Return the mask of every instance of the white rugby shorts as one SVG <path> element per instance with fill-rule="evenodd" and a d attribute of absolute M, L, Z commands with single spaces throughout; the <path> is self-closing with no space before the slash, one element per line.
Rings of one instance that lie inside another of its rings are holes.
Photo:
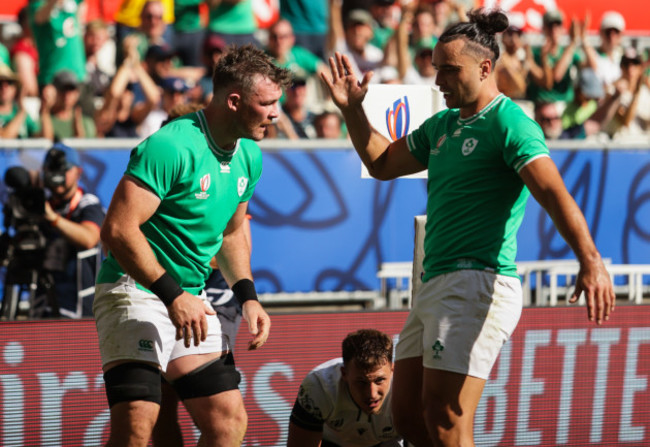
<path fill-rule="evenodd" d="M 423 367 L 459 373 L 487 380 L 502 347 L 512 334 L 519 320 L 522 310 L 522 296 L 521 283 L 518 278 L 477 270 L 462 270 L 436 276 L 425 283 L 418 294 L 400 335 L 396 350 L 396 360 L 423 356 Z"/>
<path fill-rule="evenodd" d="M 128 359 L 149 362 L 160 365 L 162 372 L 166 371 L 168 362 L 185 355 L 215 353 L 228 350 L 228 343 L 221 331 L 221 325 L 216 315 L 206 315 L 208 326 L 208 334 L 206 340 L 201 342 L 197 348 L 192 341 L 189 348 L 185 347 L 183 339 L 176 340 L 176 329 L 169 317 L 166 307 L 157 296 L 137 288 L 133 279 L 125 275 L 116 283 L 97 284 L 93 306 L 93 311 L 97 328 L 102 365 L 118 360 Z M 213 309 L 203 292 L 200 298 L 208 309 Z"/>

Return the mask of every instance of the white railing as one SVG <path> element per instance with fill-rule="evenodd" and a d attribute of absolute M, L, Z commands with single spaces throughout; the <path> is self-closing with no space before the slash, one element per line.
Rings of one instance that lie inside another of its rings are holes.
<path fill-rule="evenodd" d="M 541 260 L 537 261 L 521 261 L 517 263 L 517 271 L 522 280 L 523 306 L 557 306 L 560 298 L 568 300 L 573 292 L 575 285 L 575 279 L 580 266 L 576 260 Z M 631 304 L 643 304 L 644 298 L 650 298 L 650 264 L 611 264 L 611 259 L 603 259 L 609 274 L 615 286 L 615 291 L 620 300 L 626 298 Z M 392 309 L 404 307 L 403 303 L 409 301 L 412 293 L 413 267 L 413 262 L 385 262 L 380 265 L 376 276 L 380 279 L 380 293 L 386 301 L 388 307 Z M 579 302 L 584 303 L 585 297 L 581 295 Z M 388 287 L 392 279 L 394 286 Z"/>

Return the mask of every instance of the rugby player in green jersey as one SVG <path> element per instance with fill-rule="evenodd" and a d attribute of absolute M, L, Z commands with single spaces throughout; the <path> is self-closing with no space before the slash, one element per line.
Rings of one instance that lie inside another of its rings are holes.
<path fill-rule="evenodd" d="M 225 335 L 204 291 L 206 279 L 211 272 L 210 261 L 215 255 L 222 274 L 240 302 L 250 335 L 249 350 L 261 347 L 269 336 L 270 319 L 257 299 L 250 266 L 250 249 L 244 232 L 247 204 L 261 175 L 261 150 L 257 144 L 278 114 L 278 101 L 291 78 L 289 72 L 276 66 L 261 50 L 249 45 L 232 48 L 216 65 L 213 77 L 214 96 L 206 108 L 175 119 L 133 149 L 125 174 L 116 189 L 101 232 L 102 241 L 109 251 L 98 277 L 94 310 L 111 419 L 109 446 L 147 446 L 159 411 L 161 398 L 161 373 L 174 388 L 201 433 L 199 441 L 200 446 L 240 446 L 246 433 L 247 415 L 238 386 L 240 379 Z"/>
<path fill-rule="evenodd" d="M 360 80 L 353 75 L 349 59 L 339 54 L 330 59 L 330 73 L 322 76 L 344 117 L 355 149 L 373 177 L 384 181 L 428 169 L 427 225 L 424 245 L 423 282 L 401 334 L 396 350 L 392 408 L 397 430 L 415 446 L 473 446 L 473 420 L 485 383 L 502 346 L 513 332 L 521 314 L 522 302 L 521 284 L 515 270 L 516 234 L 522 220 L 526 201 L 530 192 L 550 215 L 558 230 L 573 250 L 580 264 L 572 303 L 585 293 L 589 320 L 599 324 L 608 319 L 614 308 L 615 297 L 610 279 L 589 232 L 584 216 L 567 190 L 546 146 L 541 129 L 513 102 L 498 91 L 493 70 L 500 51 L 494 34 L 507 29 L 508 19 L 502 12 L 478 10 L 469 14 L 469 21 L 453 25 L 442 34 L 434 50 L 433 64 L 437 71 L 436 82 L 449 108 L 436 114 L 407 136 L 391 143 L 370 125 L 362 107 L 372 73 L 368 73 Z"/>

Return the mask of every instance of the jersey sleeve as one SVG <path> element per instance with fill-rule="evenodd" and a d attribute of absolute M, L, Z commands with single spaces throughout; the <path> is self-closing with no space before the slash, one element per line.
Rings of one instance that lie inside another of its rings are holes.
<path fill-rule="evenodd" d="M 327 416 L 332 410 L 332 403 L 326 399 L 326 395 L 319 381 L 314 374 L 310 374 L 305 377 L 300 387 L 297 398 L 290 417 L 291 422 L 304 429 L 312 431 L 322 431 Z"/>
<path fill-rule="evenodd" d="M 241 195 L 240 202 L 245 202 L 250 200 L 254 192 L 255 188 L 261 177 L 262 171 L 262 154 L 261 150 L 257 144 L 252 142 L 248 142 L 249 146 L 246 152 L 247 152 L 249 159 L 249 178 L 245 187 L 245 192 Z"/>
<path fill-rule="evenodd" d="M 407 147 L 411 154 L 421 163 L 425 166 L 428 166 L 428 164 L 430 149 L 433 148 L 432 139 L 440 121 L 440 117 L 447 111 L 442 111 L 424 121 L 419 127 L 409 134 L 407 136 Z"/>
<path fill-rule="evenodd" d="M 167 194 L 180 176 L 183 169 L 183 164 L 182 157 L 175 145 L 169 143 L 170 139 L 159 131 L 141 143 L 132 150 L 125 174 L 135 178 L 143 183 L 155 194 L 162 200 Z"/>
<path fill-rule="evenodd" d="M 505 122 L 501 123 L 505 130 L 506 135 L 504 153 L 504 158 L 506 163 L 517 172 L 518 172 L 527 164 L 539 157 L 549 156 L 549 151 L 546 145 L 543 133 L 539 125 L 534 121 L 527 117 L 522 110 L 519 118 L 515 119 L 509 119 Z"/>

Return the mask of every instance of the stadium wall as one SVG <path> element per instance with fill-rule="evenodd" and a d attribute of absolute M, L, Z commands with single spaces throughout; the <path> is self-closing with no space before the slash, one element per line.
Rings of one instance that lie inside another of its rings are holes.
<path fill-rule="evenodd" d="M 249 207 L 252 217 L 253 250 L 252 265 L 259 291 L 263 293 L 362 290 L 378 290 L 380 286 L 376 268 L 383 262 L 412 261 L 414 232 L 413 216 L 426 213 L 426 181 L 422 179 L 399 179 L 389 182 L 361 178 L 360 161 L 347 142 L 300 142 L 293 144 L 277 141 L 264 146 L 264 172 Z M 551 153 L 570 191 L 583 211 L 602 256 L 614 263 L 650 264 L 650 149 L 647 145 L 625 146 L 581 145 L 572 147 L 552 145 Z M 105 206 L 109 204 L 113 191 L 124 171 L 133 142 L 114 143 L 110 140 L 71 141 L 69 143 L 80 148 L 84 171 L 82 181 L 87 190 L 98 195 Z M 573 254 L 540 206 L 531 197 L 519 235 L 519 260 L 572 259 Z M 36 141 L 19 148 L 6 145 L 0 152 L 0 174 L 15 164 L 38 170 L 44 157 L 45 143 Z M 6 184 L 0 185 L 0 198 L 4 202 L 7 196 Z"/>
<path fill-rule="evenodd" d="M 475 420 L 477 446 L 650 446 L 650 347 L 650 306 L 619 306 L 610 322 L 600 326 L 588 323 L 584 307 L 525 309 L 519 326 L 503 350 L 487 386 Z M 30 446 L 100 446 L 107 440 L 109 417 L 104 391 L 95 330 L 93 320 L 0 322 L 0 445 L 7 447 Z M 328 313 L 273 316 L 272 336 L 260 351 L 246 351 L 248 335 L 242 325 L 235 348 L 236 360 L 243 377 L 241 388 L 249 414 L 249 427 L 244 446 L 277 447 L 286 445 L 289 415 L 301 380 L 314 367 L 340 355 L 340 343 L 347 333 L 363 327 L 378 328 L 397 338 L 407 312 Z M 181 409 L 181 419 L 186 445 L 195 445 L 197 435 L 186 412 Z"/>

